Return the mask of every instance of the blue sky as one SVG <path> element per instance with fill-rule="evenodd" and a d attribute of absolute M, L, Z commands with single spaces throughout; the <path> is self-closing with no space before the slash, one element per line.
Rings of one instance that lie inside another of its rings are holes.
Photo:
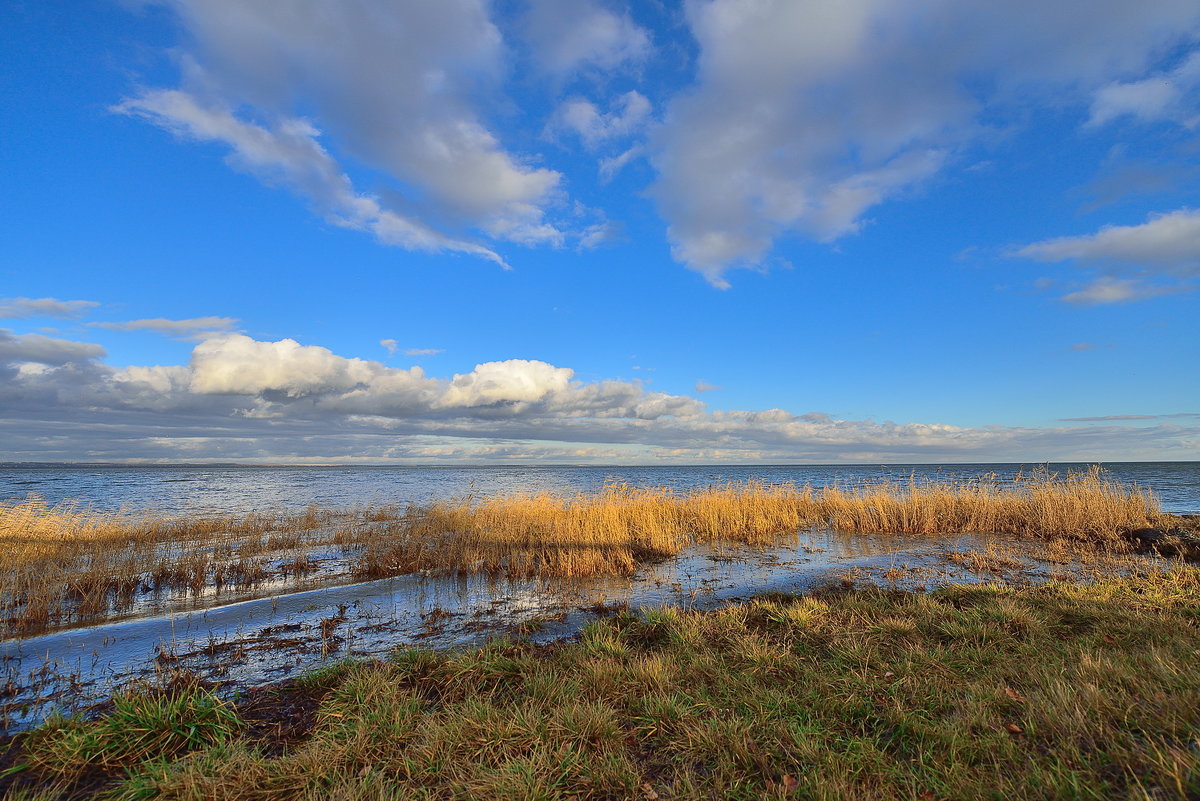
<path fill-rule="evenodd" d="M 1200 338 L 1195 331 L 1200 268 L 1200 7 L 1192 0 L 975 4 L 928 2 L 753 0 L 627 3 L 609 0 L 244 3 L 238 0 L 44 3 L 15 1 L 0 8 L 0 459 L 49 461 L 458 462 L 944 462 L 1200 458 Z"/>

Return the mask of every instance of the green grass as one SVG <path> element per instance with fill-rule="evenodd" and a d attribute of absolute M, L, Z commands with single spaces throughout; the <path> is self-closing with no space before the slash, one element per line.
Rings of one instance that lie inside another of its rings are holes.
<path fill-rule="evenodd" d="M 1085 587 L 1060 583 L 1044 588 L 956 587 L 925 595 L 862 589 L 822 596 L 771 597 L 709 614 L 673 610 L 620 614 L 588 626 L 578 642 L 548 647 L 503 642 L 454 655 L 409 649 L 380 664 L 342 664 L 304 685 L 323 696 L 310 734 L 271 757 L 231 712 L 203 692 L 157 704 L 126 699 L 110 716 L 94 722 L 53 720 L 25 742 L 27 774 L 66 788 L 88 766 L 109 771 L 113 781 L 99 791 L 109 798 L 230 799 L 576 799 L 777 798 L 826 799 L 1183 799 L 1200 795 L 1200 570 L 1181 567 Z"/>
<path fill-rule="evenodd" d="M 113 699 L 113 709 L 96 722 L 86 722 L 76 718 L 53 717 L 24 742 L 25 765 L 31 769 L 71 779 L 81 775 L 90 769 L 111 770 L 135 765 L 147 759 L 163 759 L 227 740 L 241 728 L 238 716 L 230 704 L 207 691 L 193 688 L 189 690 L 119 695 Z"/>

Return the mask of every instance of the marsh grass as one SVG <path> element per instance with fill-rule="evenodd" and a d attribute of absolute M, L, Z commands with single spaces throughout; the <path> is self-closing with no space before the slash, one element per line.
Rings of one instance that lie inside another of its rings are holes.
<path fill-rule="evenodd" d="M 81 766 L 113 765 L 104 798 L 279 800 L 329 798 L 616 799 L 979 799 L 1186 799 L 1200 794 L 1200 628 L 1200 571 L 1179 567 L 1086 586 L 1059 584 L 1029 590 L 990 586 L 952 587 L 927 595 L 868 588 L 815 596 L 774 596 L 708 614 L 667 609 L 618 615 L 589 624 L 577 642 L 543 647 L 504 641 L 457 654 L 408 649 L 375 664 L 343 663 L 312 678 L 308 689 L 321 694 L 309 734 L 279 753 L 239 730 L 158 751 L 141 746 L 47 749 L 49 743 L 102 740 L 139 723 L 52 721 L 26 741 L 25 749 L 45 756 L 25 770 L 26 792 L 68 791 Z M 196 720 L 195 707 L 176 706 L 177 721 Z"/>
<path fill-rule="evenodd" d="M 892 483 L 816 489 L 789 484 L 735 483 L 685 491 L 614 484 L 594 493 L 525 495 L 438 501 L 419 507 L 380 506 L 355 510 L 309 509 L 297 514 L 260 513 L 199 518 L 173 518 L 127 513 L 103 513 L 72 505 L 49 507 L 38 499 L 0 506 L 0 546 L 7 556 L 0 568 L 0 634 L 11 636 L 100 619 L 129 607 L 148 594 L 195 594 L 253 588 L 273 579 L 303 580 L 318 569 L 310 554 L 324 547 L 340 551 L 350 577 L 365 579 L 425 571 L 491 574 L 511 578 L 538 576 L 563 578 L 629 574 L 642 562 L 670 557 L 695 544 L 766 545 L 808 526 L 846 532 L 924 535 L 992 533 L 1020 539 L 1063 540 L 1094 547 L 1116 547 L 1125 532 L 1163 525 L 1166 518 L 1150 493 L 1112 482 L 1097 469 L 1063 478 L 1041 472 L 1004 482 L 989 478 L 953 483 Z"/>
<path fill-rule="evenodd" d="M 330 510 L 313 507 L 293 514 L 259 512 L 243 515 L 183 518 L 128 512 L 103 512 L 69 503 L 50 507 L 38 497 L 23 502 L 0 505 L 0 548 L 6 556 L 0 568 L 0 635 L 33 633 L 58 625 L 85 622 L 123 610 L 147 595 L 195 594 L 252 587 L 274 577 L 303 577 L 314 569 L 307 556 L 311 549 L 332 545 L 350 549 L 362 538 L 362 513 L 354 510 Z M 371 510 L 375 524 L 398 513 L 391 506 Z"/>
<path fill-rule="evenodd" d="M 389 535 L 369 541 L 356 569 L 370 577 L 425 570 L 452 570 L 521 576 L 575 576 L 631 572 L 639 562 L 671 556 L 696 543 L 763 545 L 804 527 L 827 527 L 840 532 L 930 535 L 989 533 L 1021 539 L 1060 540 L 1114 547 L 1127 532 L 1162 525 L 1165 518 L 1152 494 L 1111 481 L 1095 469 L 1063 478 L 1041 472 L 1006 482 L 985 479 L 965 482 L 921 484 L 916 482 L 872 484 L 852 488 L 736 483 L 682 492 L 611 485 L 593 494 L 545 494 L 435 502 L 395 524 Z"/>

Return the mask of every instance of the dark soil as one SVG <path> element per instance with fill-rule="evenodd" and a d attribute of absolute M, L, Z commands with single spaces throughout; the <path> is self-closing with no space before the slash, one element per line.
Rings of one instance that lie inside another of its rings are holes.
<path fill-rule="evenodd" d="M 237 702 L 237 711 L 246 727 L 243 737 L 249 742 L 257 745 L 264 754 L 277 757 L 307 737 L 315 724 L 317 710 L 328 689 L 314 686 L 300 679 L 291 679 L 273 684 L 252 688 Z"/>

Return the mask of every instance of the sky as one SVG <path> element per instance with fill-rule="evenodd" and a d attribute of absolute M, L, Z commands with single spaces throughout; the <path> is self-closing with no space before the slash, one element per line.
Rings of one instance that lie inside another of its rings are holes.
<path fill-rule="evenodd" d="M 902 463 L 1200 460 L 1200 5 L 1194 0 L 1018 0 L 981 4 L 942 0 L 340 0 L 5 1 L 0 13 L 0 461 L 481 464 Z"/>

